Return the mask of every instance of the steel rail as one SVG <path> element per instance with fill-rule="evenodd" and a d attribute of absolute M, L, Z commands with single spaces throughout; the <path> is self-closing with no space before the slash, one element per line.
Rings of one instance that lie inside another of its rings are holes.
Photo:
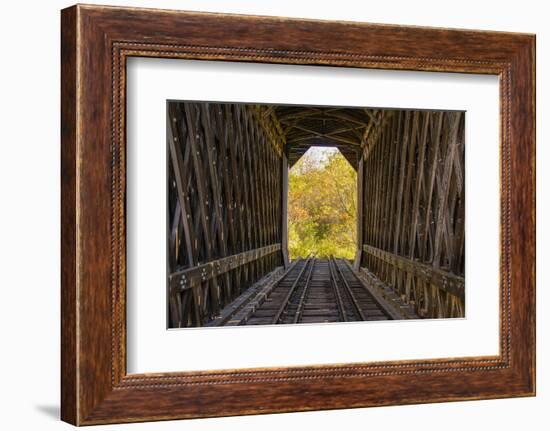
<path fill-rule="evenodd" d="M 277 324 L 290 298 L 294 292 L 305 270 L 310 263 L 312 258 L 308 258 L 293 284 L 289 290 L 277 312 L 273 318 L 270 324 Z"/>
<path fill-rule="evenodd" d="M 344 284 L 345 289 L 351 300 L 353 305 L 361 319 L 363 321 L 367 320 L 355 296 L 352 291 L 351 287 L 350 287 L 348 282 L 345 278 L 339 266 L 335 259 L 335 263 L 336 271 L 340 276 Z"/>
<path fill-rule="evenodd" d="M 360 283 L 362 287 L 369 295 L 375 303 L 390 320 L 418 319 L 421 318 L 413 312 L 413 314 L 401 314 L 406 312 L 406 308 L 399 307 L 397 311 L 389 305 L 391 303 L 380 296 L 380 294 L 375 291 L 374 292 L 369 288 L 364 280 L 360 276 L 355 275 L 357 279 Z M 354 270 L 349 262 L 345 260 L 345 265 L 347 266 L 348 270 L 354 273 Z M 411 313 L 409 310 L 407 313 Z M 377 277 L 371 276 L 375 278 Z M 382 283 L 381 281 L 378 282 Z"/>
<path fill-rule="evenodd" d="M 340 315 L 342 319 L 342 321 L 346 322 L 348 321 L 347 314 L 344 307 L 341 295 L 340 288 L 338 285 L 335 272 L 334 265 L 335 265 L 334 261 L 334 257 L 329 258 L 329 270 L 331 279 L 331 283 L 336 297 L 338 309 Z"/>
<path fill-rule="evenodd" d="M 315 266 L 316 260 L 315 258 L 311 265 L 306 279 L 304 288 L 300 296 L 299 301 L 296 312 L 293 319 L 293 323 L 298 323 L 301 317 L 303 310 L 306 296 L 308 291 L 311 278 Z"/>
<path fill-rule="evenodd" d="M 266 278 L 269 274 L 265 276 L 245 291 L 230 304 L 223 309 L 220 317 L 209 322 L 205 326 L 211 327 L 224 326 L 229 321 L 234 320 L 235 316 L 241 315 L 239 322 L 232 325 L 239 325 L 246 321 L 253 313 L 260 303 L 260 306 L 265 299 L 273 290 L 278 284 L 284 281 L 299 263 L 300 259 L 297 259 L 291 262 L 287 270 L 277 279 L 273 282 L 269 281 L 265 284 Z M 256 304 L 251 307 L 250 304 Z M 260 287 L 264 285 L 267 287 Z"/>

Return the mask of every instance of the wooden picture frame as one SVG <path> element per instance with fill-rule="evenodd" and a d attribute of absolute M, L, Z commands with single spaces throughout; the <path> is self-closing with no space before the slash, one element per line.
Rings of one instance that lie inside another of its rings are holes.
<path fill-rule="evenodd" d="M 527 396 L 535 395 L 535 35 L 476 31 L 187 12 L 79 5 L 62 10 L 61 42 L 62 200 L 62 235 L 61 416 L 64 421 L 78 425 L 283 412 Z M 131 56 L 313 65 L 400 70 L 454 72 L 499 75 L 500 81 L 501 194 L 500 199 L 500 355 L 494 356 L 256 369 L 128 375 L 126 371 L 125 272 L 125 64 Z"/>

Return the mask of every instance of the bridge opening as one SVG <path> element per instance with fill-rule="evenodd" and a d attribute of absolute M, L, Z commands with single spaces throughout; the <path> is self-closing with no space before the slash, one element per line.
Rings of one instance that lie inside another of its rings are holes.
<path fill-rule="evenodd" d="M 313 256 L 320 258 L 329 258 L 333 256 L 353 261 L 356 250 L 356 227 L 357 173 L 336 147 L 324 147 L 312 146 L 296 163 L 289 171 L 288 202 L 288 240 L 289 256 L 291 260 Z"/>
<path fill-rule="evenodd" d="M 311 323 L 403 319 L 465 317 L 465 133 L 465 112 L 425 110 L 171 101 L 167 101 L 167 296 L 169 328 L 212 326 Z M 314 153 L 328 153 L 326 164 L 310 161 Z"/>

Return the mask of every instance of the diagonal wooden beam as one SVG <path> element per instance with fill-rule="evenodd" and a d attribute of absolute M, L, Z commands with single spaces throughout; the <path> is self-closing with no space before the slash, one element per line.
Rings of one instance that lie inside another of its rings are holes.
<path fill-rule="evenodd" d="M 373 122 L 375 126 L 378 126 L 380 124 L 380 120 L 376 115 L 378 111 L 366 108 L 365 107 L 364 111 L 371 120 L 372 124 Z"/>
<path fill-rule="evenodd" d="M 395 111 L 381 111 L 381 119 L 378 125 L 375 125 L 373 122 L 369 123 L 370 127 L 366 129 L 364 134 L 362 143 L 363 155 L 366 161 L 370 154 L 378 143 L 380 137 L 384 132 L 387 127 L 391 123 L 390 121 L 393 115 L 395 115 Z"/>
<path fill-rule="evenodd" d="M 196 182 L 200 212 L 200 218 L 206 244 L 206 257 L 209 261 L 212 258 L 213 248 L 209 219 L 210 215 L 206 184 L 205 185 L 206 178 L 205 173 L 203 168 L 204 164 L 202 160 L 200 148 L 201 144 L 198 140 L 201 135 L 198 134 L 198 115 L 197 104 L 186 104 L 184 109 L 188 127 L 189 129 L 188 140 L 191 147 L 191 153 L 195 172 L 197 180 Z M 213 279 L 210 287 L 211 299 L 213 306 L 213 311 L 215 315 L 219 314 L 220 306 L 220 290 L 216 279 Z"/>
<path fill-rule="evenodd" d="M 178 122 L 179 115 L 175 106 L 171 103 L 168 119 L 168 128 L 167 126 L 169 148 L 177 189 L 179 202 L 182 208 L 182 223 L 184 231 L 187 258 L 189 266 L 194 266 L 196 257 L 193 252 L 193 242 L 195 238 L 194 231 L 191 227 L 189 218 L 191 213 L 189 205 L 189 199 L 186 193 L 186 187 L 183 180 L 183 169 L 184 163 L 182 155 L 179 149 L 179 137 L 178 129 L 180 126 Z"/>

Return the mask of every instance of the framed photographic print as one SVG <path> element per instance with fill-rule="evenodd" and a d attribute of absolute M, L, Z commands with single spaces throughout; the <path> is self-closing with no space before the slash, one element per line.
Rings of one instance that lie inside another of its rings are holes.
<path fill-rule="evenodd" d="M 534 35 L 159 10 L 77 5 L 62 11 L 62 420 L 80 425 L 526 396 L 535 395 L 535 39 Z"/>

